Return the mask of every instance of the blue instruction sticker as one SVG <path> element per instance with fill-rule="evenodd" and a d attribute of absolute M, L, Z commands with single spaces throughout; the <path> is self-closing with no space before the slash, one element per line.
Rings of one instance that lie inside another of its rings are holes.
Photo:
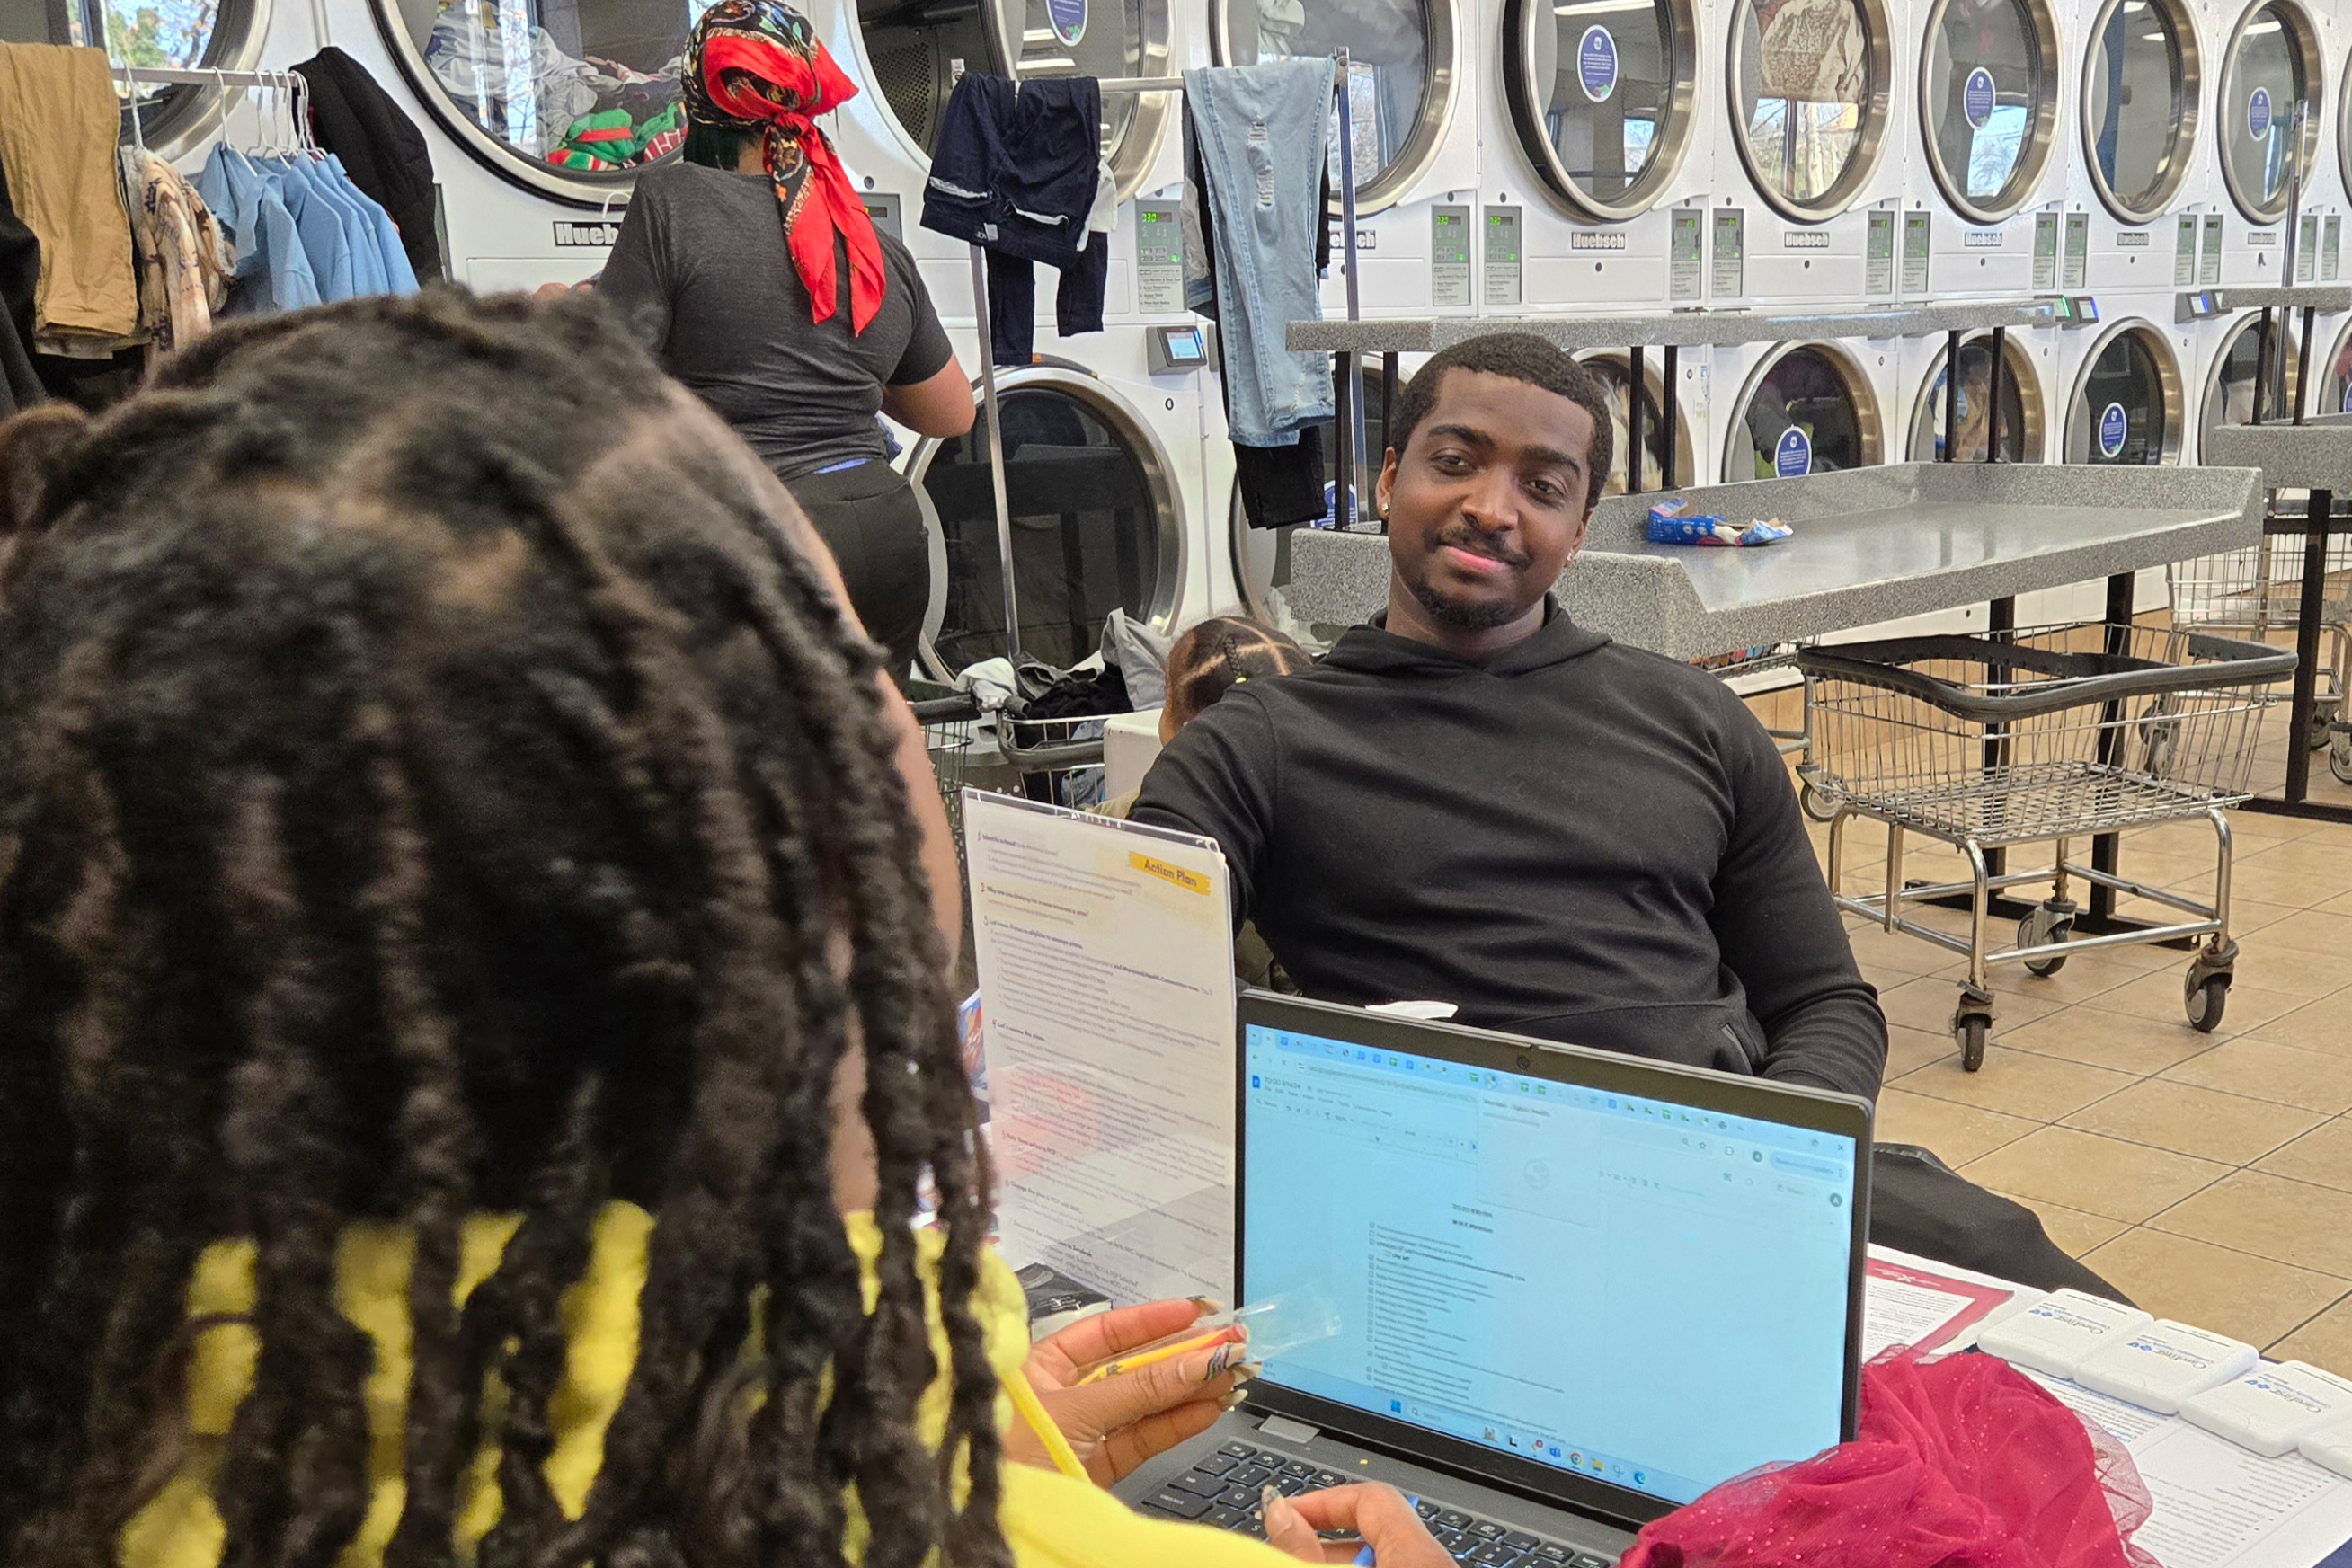
<path fill-rule="evenodd" d="M 1088 0 L 1046 0 L 1045 8 L 1049 24 L 1056 38 L 1066 46 L 1075 46 L 1082 40 L 1086 31 L 1087 20 Z"/>
<path fill-rule="evenodd" d="M 2267 136 L 2273 122 L 2273 108 L 2271 97 L 2266 89 L 2256 87 L 2250 96 L 2247 107 L 2247 123 L 2250 135 L 2259 141 Z"/>
<path fill-rule="evenodd" d="M 1996 96 L 1994 78 L 1987 68 L 1979 67 L 1969 72 L 1964 82 L 1962 113 L 1971 129 L 1982 130 L 1991 118 L 1995 107 Z"/>
<path fill-rule="evenodd" d="M 2347 413 L 2352 413 L 2352 382 L 2347 382 L 2343 396 L 2341 412 Z"/>
<path fill-rule="evenodd" d="M 1619 56 L 1613 37 L 1604 26 L 1593 25 L 1586 29 L 1580 43 L 1578 54 L 1578 75 L 1582 90 L 1591 101 L 1598 103 L 1609 99 L 1617 84 L 1619 74 Z"/>
<path fill-rule="evenodd" d="M 2101 455 L 2111 459 L 2118 455 L 2124 447 L 2128 429 L 2126 413 L 2119 402 L 2110 402 L 2100 414 L 2097 435 L 2098 445 Z"/>
<path fill-rule="evenodd" d="M 1810 438 L 1801 427 L 1792 425 L 1782 433 L 1776 444 L 1774 455 L 1775 471 L 1778 476 L 1785 478 L 1804 476 L 1810 473 L 1812 453 Z"/>

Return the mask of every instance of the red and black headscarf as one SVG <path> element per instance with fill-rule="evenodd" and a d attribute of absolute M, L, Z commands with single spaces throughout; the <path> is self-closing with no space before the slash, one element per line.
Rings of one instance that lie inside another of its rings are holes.
<path fill-rule="evenodd" d="M 814 321 L 827 321 L 836 309 L 835 235 L 846 241 L 853 332 L 862 332 L 879 308 L 886 287 L 881 249 L 870 222 L 837 158 L 813 118 L 845 102 L 860 90 L 840 70 L 804 16 L 779 0 L 719 0 L 700 18 L 688 43 L 680 86 L 688 120 L 709 128 L 764 131 L 764 162 L 782 210 L 783 230 L 795 269 L 812 296 Z M 805 163 L 807 175 L 795 193 L 789 181 Z"/>

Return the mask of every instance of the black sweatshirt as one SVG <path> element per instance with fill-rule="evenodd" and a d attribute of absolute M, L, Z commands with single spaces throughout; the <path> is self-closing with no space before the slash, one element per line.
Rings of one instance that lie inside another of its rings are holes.
<path fill-rule="evenodd" d="M 1860 977 L 1773 743 L 1739 699 L 1712 675 L 1578 628 L 1554 608 L 1536 634 L 1482 667 L 1372 626 L 1350 630 L 1312 673 L 1240 685 L 1179 734 L 1146 778 L 1131 820 L 1213 837 L 1230 862 L 1237 903 L 1307 996 L 1360 1006 L 1406 998 L 1455 1002 L 1461 1022 L 1876 1097 L 1887 1044 L 1875 991 Z"/>

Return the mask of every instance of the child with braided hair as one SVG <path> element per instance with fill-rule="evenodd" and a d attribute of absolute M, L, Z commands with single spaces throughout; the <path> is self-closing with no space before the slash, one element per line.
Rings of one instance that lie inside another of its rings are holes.
<path fill-rule="evenodd" d="M 241 1568 L 247 1564 L 961 1568 L 1247 1568 L 1281 1560 L 1261 1543 L 1131 1515 L 1090 1480 L 1013 1461 L 1045 1450 L 1099 1481 L 1213 1421 L 1235 1379 L 1188 1360 L 1114 1407 L 1068 1386 L 1090 1362 L 1191 1323 L 1199 1306 L 1168 1302 L 1030 1348 L 1018 1284 L 984 1245 L 987 1181 L 947 996 L 930 784 L 907 716 L 804 522 L 766 469 L 587 299 L 544 306 L 432 296 L 357 303 L 226 329 L 167 361 L 152 389 L 92 425 L 64 416 L 0 430 L 0 1561 L 30 1568 Z M 1445 1562 L 1393 1495 L 1359 1489 L 1271 1511 L 1270 1532 L 1319 1562 L 1314 1530 L 1360 1524 L 1392 1568 Z M 935 1228 L 911 1223 L 927 1178 L 940 1197 Z"/>

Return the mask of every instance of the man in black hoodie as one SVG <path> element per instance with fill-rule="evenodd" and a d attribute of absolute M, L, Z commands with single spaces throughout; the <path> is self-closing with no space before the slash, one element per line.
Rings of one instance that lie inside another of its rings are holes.
<path fill-rule="evenodd" d="M 1434 356 L 1397 399 L 1375 502 L 1386 521 L 1393 571 L 1385 615 L 1347 632 L 1314 671 L 1239 687 L 1174 738 L 1145 780 L 1131 820 L 1215 838 L 1229 862 L 1239 905 L 1307 996 L 1361 1005 L 1402 999 L 1452 1002 L 1462 1022 L 1876 1098 L 1885 1061 L 1886 1031 L 1874 990 L 1860 977 L 1775 746 L 1740 700 L 1710 674 L 1575 627 L 1548 593 L 1582 539 L 1612 458 L 1606 394 L 1591 374 L 1538 337 L 1501 334 L 1469 341 Z M 2041 1284 L 2107 1288 L 2049 1243 L 2033 1216 L 1923 1161 L 1879 1155 L 1875 1235 L 1893 1244 Z"/>

